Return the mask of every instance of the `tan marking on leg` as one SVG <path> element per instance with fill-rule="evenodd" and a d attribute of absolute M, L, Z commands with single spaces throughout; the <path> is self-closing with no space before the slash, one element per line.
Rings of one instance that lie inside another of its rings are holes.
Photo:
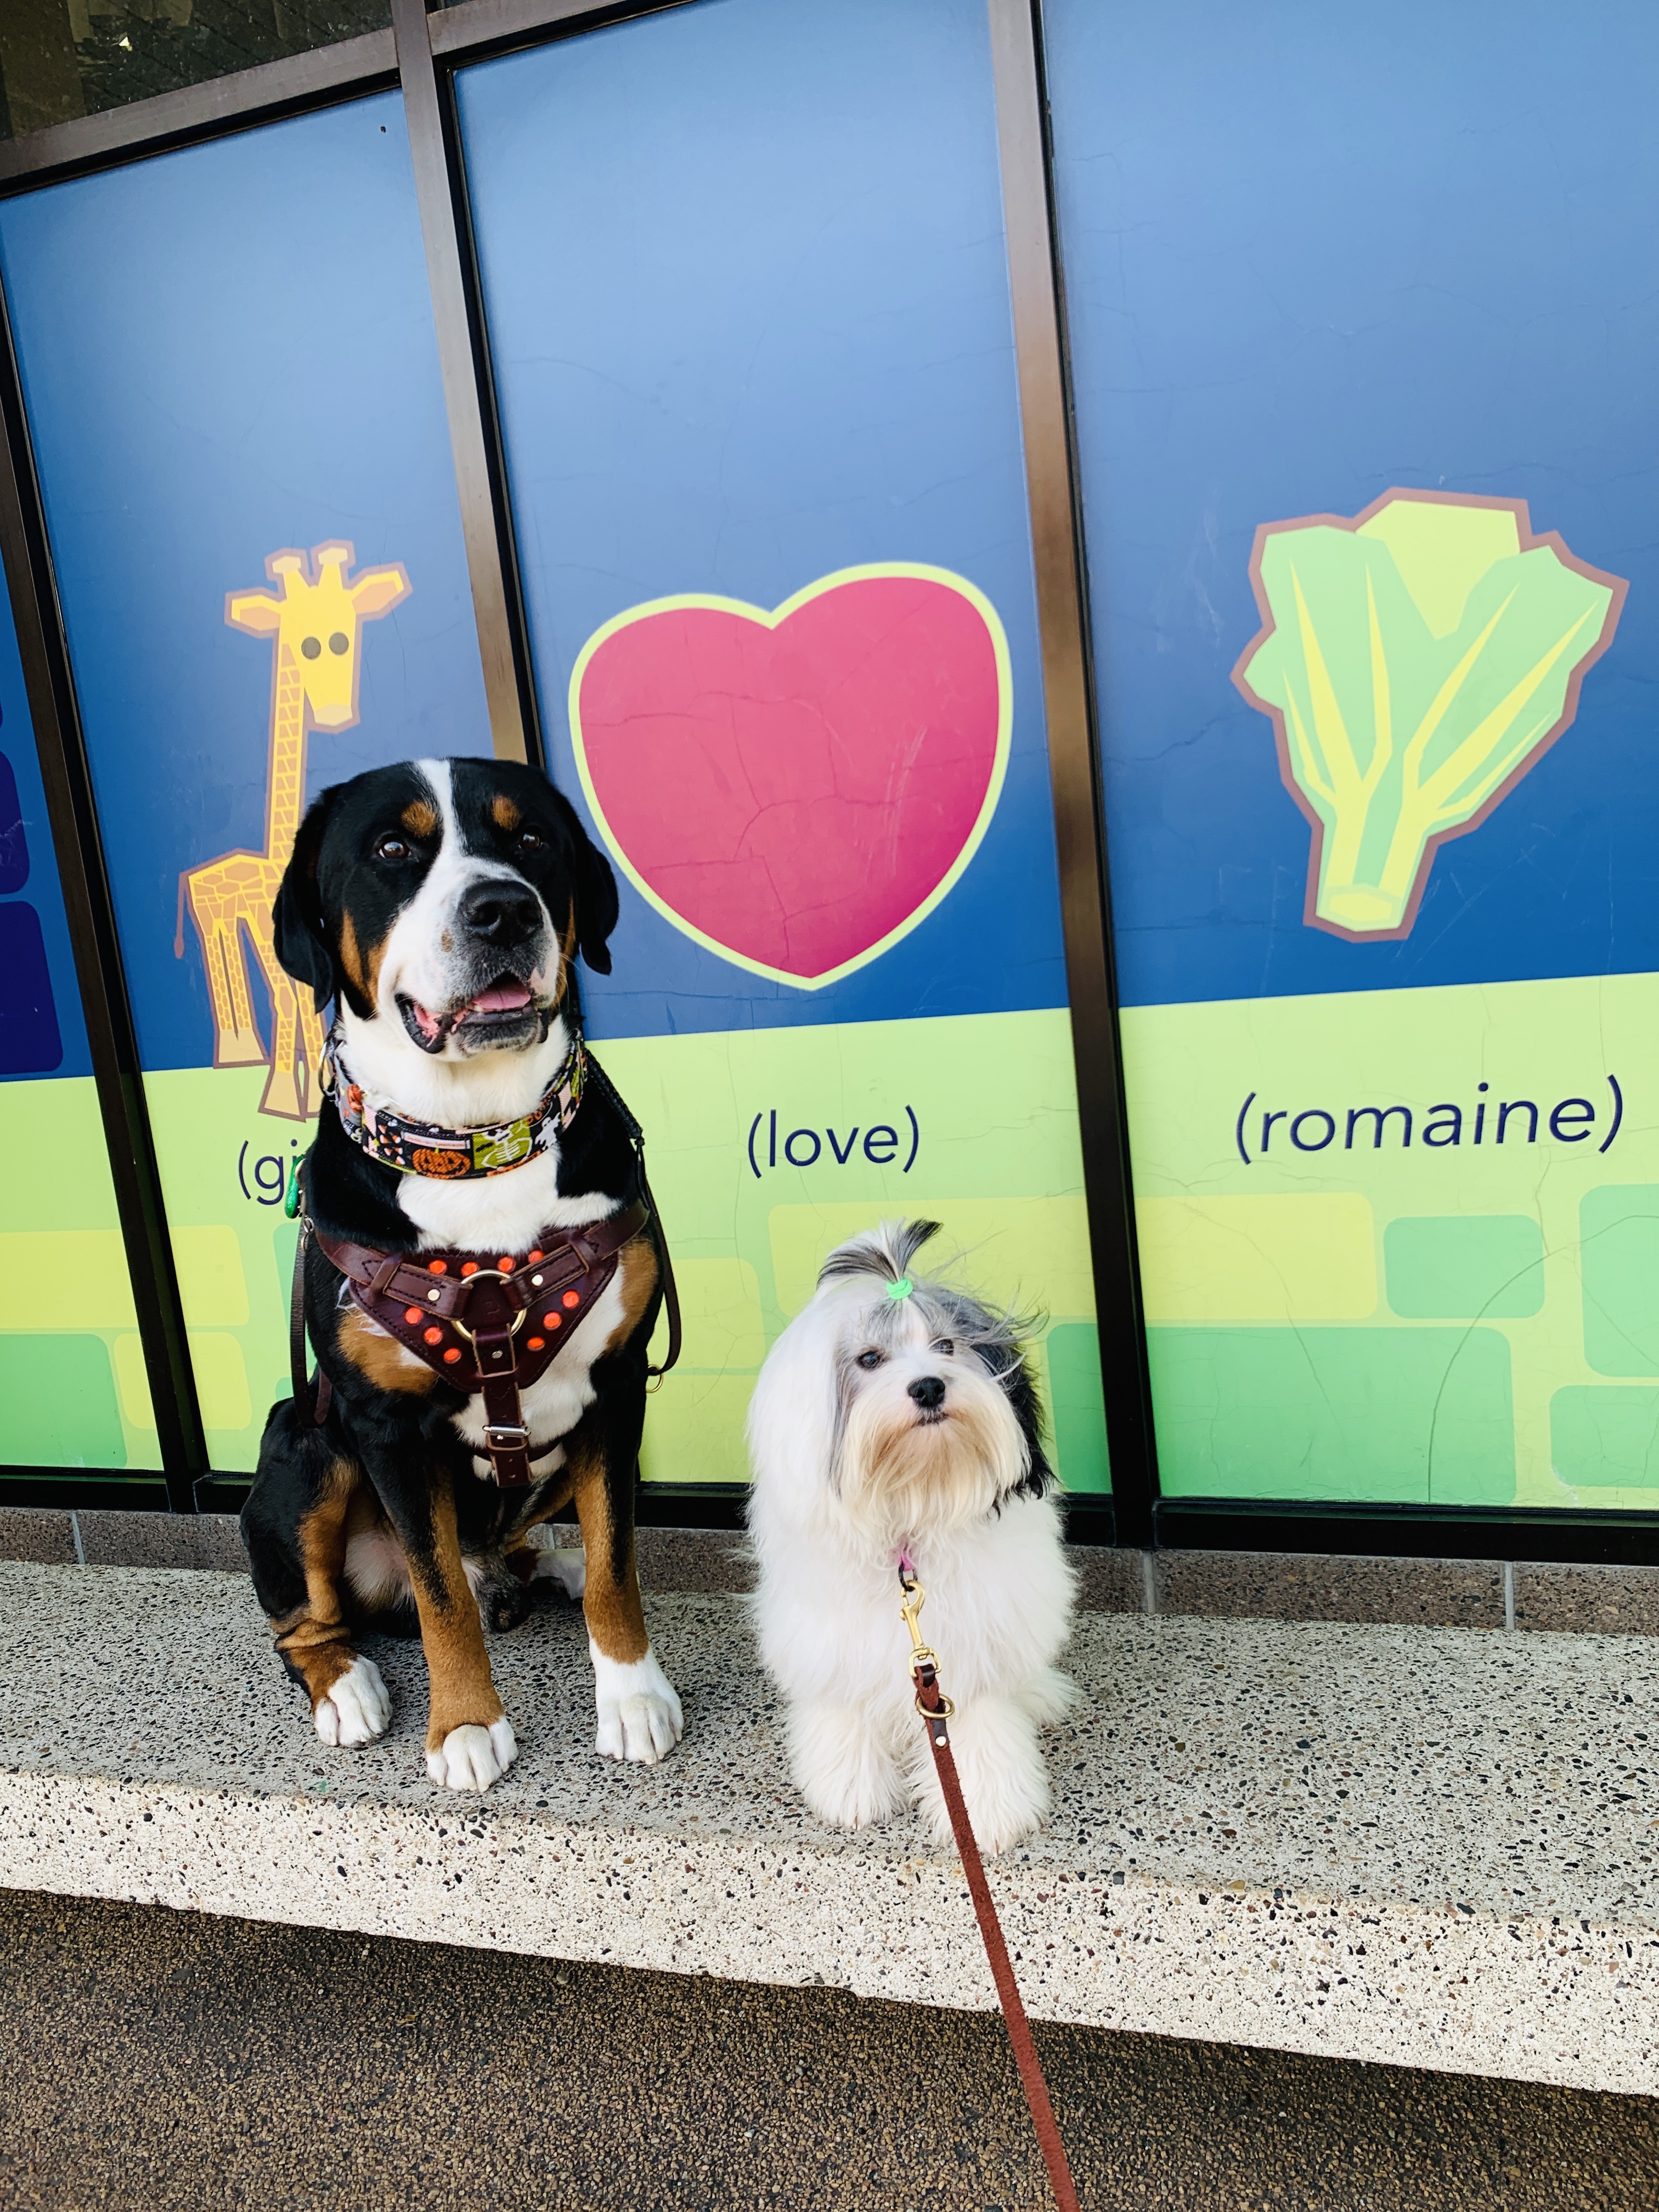
<path fill-rule="evenodd" d="M 401 1343 L 354 1305 L 342 1317 L 336 1339 L 343 1355 L 380 1389 L 422 1395 L 431 1391 L 437 1379 L 436 1375 Z"/>
<path fill-rule="evenodd" d="M 488 1729 L 504 1711 L 493 1682 L 478 1608 L 465 1577 L 459 1540 L 453 1495 L 448 1475 L 434 1474 L 430 1551 L 410 1558 L 412 1582 L 429 1680 L 430 1701 L 427 1748 L 436 1751 L 453 1729 L 471 1723 Z"/>
<path fill-rule="evenodd" d="M 337 1461 L 315 1504 L 301 1517 L 297 1533 L 307 1588 L 305 1603 L 272 1625 L 277 1650 L 301 1675 L 314 1709 L 356 1659 L 351 1633 L 343 1614 L 342 1586 L 349 1512 L 360 1481 L 359 1469 L 347 1462 Z"/>
<path fill-rule="evenodd" d="M 589 1632 L 599 1650 L 608 1658 L 621 1663 L 635 1663 L 645 1656 L 648 1645 L 637 1574 L 634 1534 L 630 1528 L 619 1572 L 612 1559 L 612 1516 L 604 1463 L 596 1446 L 576 1447 L 574 1496 L 587 1561 L 583 1604 Z"/>
<path fill-rule="evenodd" d="M 659 1281 L 659 1267 L 655 1249 L 648 1237 L 642 1234 L 624 1248 L 619 1257 L 616 1282 L 621 1298 L 622 1314 L 601 1348 L 592 1355 L 595 1360 L 627 1345 L 638 1329 Z"/>
<path fill-rule="evenodd" d="M 501 1548 L 504 1561 L 520 1579 L 529 1580 L 541 1555 L 528 1541 L 530 1530 L 553 1519 L 570 1500 L 574 1482 L 568 1462 L 554 1477 L 547 1496 L 539 1502 L 535 1510 L 503 1539 Z"/>
<path fill-rule="evenodd" d="M 659 1279 L 659 1265 L 654 1247 L 648 1235 L 641 1234 L 625 1248 L 620 1255 L 617 1279 L 623 1302 L 623 1316 L 609 1341 L 606 1349 L 619 1348 L 629 1341 L 638 1329 Z"/>
<path fill-rule="evenodd" d="M 491 803 L 491 814 L 497 825 L 505 831 L 510 832 L 519 827 L 521 818 L 521 811 L 516 802 L 508 795 L 502 793 L 495 796 Z"/>

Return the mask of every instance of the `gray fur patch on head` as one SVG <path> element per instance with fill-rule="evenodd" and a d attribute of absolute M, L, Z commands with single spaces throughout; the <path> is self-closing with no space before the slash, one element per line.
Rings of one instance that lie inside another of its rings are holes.
<path fill-rule="evenodd" d="M 1041 1315 L 1012 1313 L 992 1308 L 957 1285 L 937 1276 L 924 1276 L 915 1271 L 915 1257 L 941 1230 L 939 1222 L 918 1220 L 906 1223 L 887 1222 L 836 1249 L 823 1263 L 817 1278 L 818 1288 L 863 1276 L 873 1278 L 888 1288 L 908 1279 L 913 1288 L 903 1299 L 884 1295 L 872 1303 L 864 1323 L 872 1340 L 885 1344 L 893 1340 L 906 1305 L 913 1307 L 933 1339 L 948 1338 L 973 1351 L 1000 1382 L 1023 1363 L 1026 1343 L 1042 1327 Z"/>

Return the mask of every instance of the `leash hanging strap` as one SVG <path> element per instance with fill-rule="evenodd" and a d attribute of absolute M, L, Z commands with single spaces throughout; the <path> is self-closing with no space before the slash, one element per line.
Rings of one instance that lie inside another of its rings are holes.
<path fill-rule="evenodd" d="M 332 1386 L 319 1365 L 313 1380 L 309 1372 L 309 1355 L 305 1313 L 305 1259 L 313 1232 L 309 1214 L 303 1208 L 301 1175 L 309 1151 L 293 1164 L 284 1210 L 290 1219 L 298 1216 L 300 1222 L 291 1286 L 289 1322 L 290 1382 L 295 1408 L 304 1421 L 319 1427 L 325 1422 L 332 1395 Z"/>
<path fill-rule="evenodd" d="M 948 1735 L 948 1717 L 954 1708 L 940 1691 L 935 1655 L 922 1643 L 915 1617 L 926 1595 L 919 1583 L 900 1575 L 906 1598 L 902 1609 L 913 1638 L 912 1674 L 951 1822 L 1040 2148 L 1059 2212 L 1080 2212 L 1079 2201 L 965 1803 Z"/>
<path fill-rule="evenodd" d="M 668 1318 L 669 1335 L 665 1357 L 660 1365 L 647 1368 L 648 1376 L 658 1379 L 676 1366 L 682 1350 L 682 1321 L 678 1291 L 663 1219 L 650 1188 L 645 1165 L 643 1129 L 592 1053 L 591 1047 L 586 1048 L 586 1071 L 603 1091 L 623 1121 L 635 1156 L 642 1200 L 649 1212 L 653 1240 L 662 1268 L 664 1299 Z"/>

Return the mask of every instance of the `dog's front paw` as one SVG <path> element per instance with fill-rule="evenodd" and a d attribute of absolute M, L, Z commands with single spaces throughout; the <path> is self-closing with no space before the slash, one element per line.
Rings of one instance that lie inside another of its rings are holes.
<path fill-rule="evenodd" d="M 795 1778 L 812 1810 L 828 1824 L 842 1828 L 857 1828 L 881 1823 L 902 1808 L 904 1795 L 899 1766 L 871 1724 L 868 1715 L 858 1707 L 821 1704 L 799 1706 L 790 1717 L 790 1747 Z"/>
<path fill-rule="evenodd" d="M 485 1792 L 507 1771 L 517 1756 L 516 1741 L 510 1722 L 504 1715 L 488 1728 L 477 1724 L 464 1724 L 449 1731 L 440 1746 L 427 1752 L 428 1774 L 435 1784 L 454 1790 Z"/>
<path fill-rule="evenodd" d="M 1000 1854 L 1030 1835 L 1043 1822 L 1050 1806 L 1049 1785 L 1031 1717 L 1017 1698 L 991 1698 L 960 1710 L 951 1723 L 950 1735 L 963 1800 L 981 1850 L 987 1857 Z M 927 1815 L 936 1843 L 945 1849 L 954 1846 L 954 1832 L 926 1736 L 913 1752 L 918 1801 Z"/>
<path fill-rule="evenodd" d="M 597 1715 L 596 1751 L 602 1756 L 648 1765 L 658 1764 L 679 1743 L 684 1729 L 682 1707 L 676 1691 L 648 1647 L 643 1659 L 632 1664 L 611 1661 L 589 1644 L 594 1667 Z"/>
<path fill-rule="evenodd" d="M 377 1667 L 370 1661 L 359 1656 L 314 1707 L 313 1717 L 319 1739 L 331 1747 L 360 1747 L 383 1735 L 389 1723 L 391 1708 L 390 1696 Z"/>

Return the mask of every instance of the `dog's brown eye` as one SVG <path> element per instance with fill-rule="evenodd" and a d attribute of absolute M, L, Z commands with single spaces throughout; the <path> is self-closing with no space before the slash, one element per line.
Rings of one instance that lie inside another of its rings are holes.
<path fill-rule="evenodd" d="M 954 1356 L 954 1340 L 945 1338 L 937 1341 L 934 1349 L 943 1356 L 947 1358 Z"/>
<path fill-rule="evenodd" d="M 404 839 L 394 836 L 387 836 L 381 840 L 376 848 L 376 857 L 391 861 L 400 860 L 409 856 L 410 848 Z"/>
<path fill-rule="evenodd" d="M 858 1355 L 855 1364 L 861 1369 L 868 1371 L 875 1369 L 884 1363 L 884 1355 L 881 1351 L 871 1347 Z"/>
<path fill-rule="evenodd" d="M 529 852 L 537 852 L 543 848 L 544 841 L 540 835 L 532 830 L 526 829 L 520 833 L 518 842 L 521 849 Z"/>

